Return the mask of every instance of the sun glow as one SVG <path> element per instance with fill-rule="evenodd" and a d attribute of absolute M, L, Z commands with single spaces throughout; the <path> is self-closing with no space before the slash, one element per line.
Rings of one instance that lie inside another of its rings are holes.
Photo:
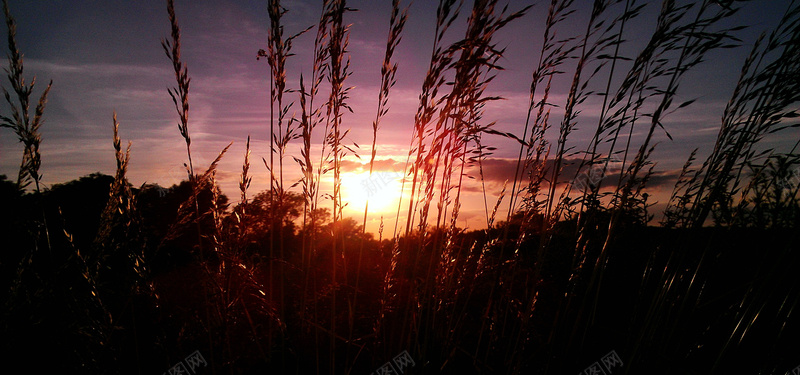
<path fill-rule="evenodd" d="M 355 173 L 343 173 L 341 177 L 342 185 L 342 201 L 347 204 L 346 209 L 352 211 L 363 213 L 368 200 L 369 202 L 369 213 L 388 213 L 396 211 L 401 191 L 402 173 L 396 172 L 376 171 L 370 176 L 369 172 Z"/>

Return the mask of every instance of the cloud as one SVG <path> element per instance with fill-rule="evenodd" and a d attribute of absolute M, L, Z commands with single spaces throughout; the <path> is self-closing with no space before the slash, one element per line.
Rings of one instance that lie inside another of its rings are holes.
<path fill-rule="evenodd" d="M 162 75 L 169 72 L 169 66 L 165 64 L 164 66 L 157 66 L 130 64 L 108 63 L 92 63 L 64 62 L 51 60 L 35 59 L 25 59 L 25 67 L 35 71 L 41 71 L 55 75 L 69 74 L 101 76 L 110 77 L 129 76 L 133 76 L 141 78 L 141 76 L 155 76 Z M 2 59 L 2 64 L 7 65 L 8 59 Z"/>
<path fill-rule="evenodd" d="M 490 183 L 495 190 L 506 181 L 513 182 L 515 175 L 518 171 L 517 160 L 506 158 L 488 158 L 481 161 L 481 166 L 473 165 L 467 169 L 467 174 L 476 181 L 481 177 L 481 168 L 484 181 Z M 655 189 L 672 188 L 681 170 L 654 170 L 647 183 L 648 188 Z M 563 185 L 577 176 L 588 175 L 588 169 L 585 165 L 580 172 L 576 174 L 581 160 L 577 158 L 570 158 L 564 160 L 560 167 L 562 168 L 559 179 L 559 185 Z M 601 175 L 606 184 L 618 182 L 621 172 L 619 163 L 610 163 L 608 169 L 605 173 L 596 172 L 596 175 Z M 555 160 L 547 159 L 544 167 L 546 171 L 545 178 L 549 177 L 555 167 Z M 517 175 L 527 176 L 527 171 L 522 171 Z M 467 189 L 480 191 L 479 187 L 471 187 Z"/>
<path fill-rule="evenodd" d="M 405 168 L 405 162 L 398 161 L 391 158 L 387 159 L 375 159 L 373 166 L 373 171 L 398 172 L 402 172 Z M 369 161 L 362 162 L 351 160 L 342 160 L 340 164 L 341 166 L 341 172 L 352 172 L 356 173 L 369 171 Z"/>

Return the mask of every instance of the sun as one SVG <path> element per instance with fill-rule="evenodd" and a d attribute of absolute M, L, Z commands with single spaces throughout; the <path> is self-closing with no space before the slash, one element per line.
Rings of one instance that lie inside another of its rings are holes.
<path fill-rule="evenodd" d="M 363 213 L 368 200 L 369 202 L 369 213 L 388 213 L 396 211 L 401 192 L 403 174 L 398 172 L 374 171 L 370 177 L 369 172 L 353 173 L 343 173 L 341 177 L 342 185 L 342 201 L 347 204 L 346 209 L 352 211 Z"/>

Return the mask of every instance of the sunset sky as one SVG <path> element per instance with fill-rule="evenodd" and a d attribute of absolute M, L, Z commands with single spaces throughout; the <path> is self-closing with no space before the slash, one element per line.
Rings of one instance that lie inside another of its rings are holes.
<path fill-rule="evenodd" d="M 133 142 L 128 178 L 136 186 L 146 182 L 169 186 L 186 177 L 182 165 L 186 160 L 185 145 L 176 127 L 177 116 L 166 89 L 175 85 L 170 64 L 159 43 L 169 32 L 165 1 L 89 0 L 8 1 L 18 24 L 17 41 L 25 57 L 25 73 L 29 80 L 35 74 L 38 82 L 37 98 L 48 79 L 54 80 L 42 130 L 42 171 L 45 185 L 65 182 L 97 171 L 113 175 L 115 164 L 111 138 L 112 112 L 116 110 L 123 142 Z M 189 128 L 196 165 L 206 166 L 227 143 L 234 142 L 219 168 L 218 176 L 224 192 L 233 200 L 238 199 L 237 186 L 247 135 L 252 136 L 253 178 L 251 196 L 267 187 L 267 173 L 260 158 L 269 158 L 269 83 L 267 62 L 256 60 L 256 51 L 266 47 L 268 19 L 265 1 L 177 0 L 176 9 L 182 30 L 183 56 L 191 77 Z M 699 148 L 699 160 L 703 160 L 713 144 L 725 105 L 732 92 L 743 60 L 758 34 L 772 28 L 790 2 L 764 0 L 747 3 L 732 22 L 751 26 L 738 34 L 744 46 L 714 53 L 704 65 L 685 77 L 677 97 L 681 100 L 698 99 L 693 105 L 668 116 L 665 125 L 675 140 L 670 141 L 663 132 L 657 134 L 656 171 L 651 187 L 657 192 L 671 192 L 675 174 L 694 148 Z M 410 7 L 408 24 L 394 58 L 398 64 L 398 82 L 389 95 L 390 110 L 378 135 L 378 170 L 386 176 L 384 202 L 395 198 L 400 187 L 395 178 L 404 170 L 420 88 L 429 63 L 437 2 L 418 0 Z M 348 15 L 352 76 L 346 84 L 354 86 L 349 103 L 355 112 L 344 116 L 344 126 L 352 129 L 348 142 L 358 144 L 364 163 L 369 160 L 372 120 L 375 114 L 391 1 L 351 1 L 347 5 L 359 10 Z M 507 50 L 501 64 L 505 69 L 491 85 L 489 95 L 501 95 L 505 100 L 488 104 L 484 118 L 497 123 L 497 129 L 521 134 L 526 115 L 531 73 L 536 66 L 548 1 L 539 3 L 525 16 L 498 33 L 496 41 Z M 505 179 L 512 178 L 518 145 L 497 137 L 483 140 L 499 149 L 484 164 L 490 210 Z M 288 65 L 289 88 L 298 89 L 299 74 L 310 75 L 314 30 L 296 40 Z M 318 1 L 283 1 L 289 11 L 284 19 L 287 35 L 316 24 L 321 10 Z M 10 130 L 0 131 L 0 172 L 15 180 L 22 149 Z M 485 226 L 484 201 L 477 184 L 468 188 L 459 224 L 474 229 Z M 598 104 L 587 102 L 578 120 L 578 131 L 572 139 L 578 148 L 583 147 L 596 121 Z M 359 164 L 353 159 L 343 165 L 345 194 L 363 197 Z M 634 25 L 643 37 L 652 31 L 656 1 Z M 765 141 L 767 145 L 783 148 L 793 145 L 799 136 L 796 130 Z M 374 231 L 381 214 L 393 220 L 392 205 L 371 203 L 377 210 L 368 227 Z M 466 22 L 466 9 L 450 33 L 451 40 L 461 36 Z M 556 103 L 567 96 L 568 78 L 553 90 Z M 286 161 L 289 180 L 299 179 L 299 169 L 289 156 Z M 511 1 L 510 10 L 518 10 L 531 2 Z M 299 154 L 300 141 L 288 146 L 291 154 Z M 585 10 L 575 20 L 585 20 Z M 557 134 L 552 131 L 548 138 L 554 141 Z M 4 29 L 2 47 L 7 50 Z M 7 103 L 0 108 L 7 114 Z"/>

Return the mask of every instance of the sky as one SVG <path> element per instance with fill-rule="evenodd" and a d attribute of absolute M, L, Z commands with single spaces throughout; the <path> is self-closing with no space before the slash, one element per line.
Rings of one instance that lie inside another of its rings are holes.
<path fill-rule="evenodd" d="M 37 76 L 37 97 L 48 80 L 53 80 L 42 128 L 42 172 L 44 185 L 51 186 L 95 172 L 114 174 L 115 164 L 112 142 L 112 113 L 116 111 L 123 142 L 132 142 L 128 179 L 136 186 L 149 182 L 169 186 L 184 178 L 185 146 L 176 126 L 178 118 L 166 89 L 175 85 L 171 66 L 159 43 L 170 33 L 165 1 L 89 0 L 8 1 L 17 23 L 17 42 L 24 55 L 25 77 Z M 244 0 L 178 0 L 175 7 L 182 30 L 183 57 L 191 77 L 189 126 L 195 165 L 207 166 L 228 143 L 234 143 L 220 164 L 217 176 L 224 192 L 234 201 L 248 134 L 250 138 L 253 158 L 251 196 L 267 187 L 267 173 L 260 158 L 269 158 L 269 79 L 267 62 L 255 59 L 258 50 L 266 47 L 268 23 L 266 1 Z M 665 124 L 674 140 L 661 133 L 657 137 L 655 177 L 651 186 L 662 199 L 670 193 L 676 173 L 694 148 L 699 148 L 700 161 L 711 150 L 726 102 L 733 91 L 743 59 L 758 34 L 773 27 L 790 1 L 751 1 L 729 22 L 750 26 L 737 34 L 743 46 L 716 53 L 683 80 L 679 100 L 697 99 L 694 104 L 669 116 Z M 377 149 L 383 203 L 369 203 L 377 212 L 369 218 L 368 230 L 375 231 L 383 214 L 388 226 L 399 189 L 398 176 L 402 173 L 412 134 L 413 119 L 431 51 L 436 2 L 418 0 L 410 6 L 408 23 L 394 58 L 398 64 L 397 83 L 389 95 L 389 114 L 382 120 Z M 347 142 L 358 145 L 364 163 L 370 154 L 371 124 L 375 114 L 391 1 L 348 1 L 357 11 L 349 13 L 351 75 L 346 84 L 354 87 L 348 102 L 355 112 L 344 115 L 344 126 L 351 129 Z M 536 64 L 548 2 L 510 1 L 511 12 L 535 3 L 528 14 L 497 33 L 495 41 L 507 50 L 499 64 L 505 68 L 490 85 L 488 94 L 505 98 L 488 104 L 484 117 L 500 130 L 520 134 L 527 110 L 531 72 Z M 485 207 L 493 207 L 504 181 L 513 173 L 518 145 L 498 137 L 488 137 L 484 141 L 498 148 L 483 164 L 488 193 L 485 202 L 478 185 L 467 187 L 459 225 L 475 230 L 486 225 Z M 287 36 L 316 24 L 321 10 L 318 1 L 294 0 L 282 2 L 289 11 L 284 18 Z M 298 89 L 300 74 L 310 75 L 314 30 L 296 39 L 288 65 L 288 87 Z M 357 217 L 363 192 L 364 167 L 352 157 L 344 166 L 343 186 L 352 203 L 347 214 Z M 16 177 L 22 148 L 11 131 L 0 132 L 0 174 Z M 588 101 L 579 117 L 575 145 L 585 147 L 599 103 Z M 631 47 L 652 30 L 657 1 L 645 8 L 644 16 L 633 24 Z M 798 132 L 766 139 L 764 144 L 781 148 L 796 142 Z M 448 36 L 452 41 L 463 33 L 466 17 L 462 14 Z M 567 96 L 568 79 L 553 89 L 556 105 Z M 287 157 L 287 181 L 299 179 L 299 168 Z M 579 6 L 574 22 L 585 20 L 587 7 Z M 298 141 L 288 146 L 291 155 L 297 155 L 302 144 Z M 8 50 L 4 30 L 2 47 Z"/>

